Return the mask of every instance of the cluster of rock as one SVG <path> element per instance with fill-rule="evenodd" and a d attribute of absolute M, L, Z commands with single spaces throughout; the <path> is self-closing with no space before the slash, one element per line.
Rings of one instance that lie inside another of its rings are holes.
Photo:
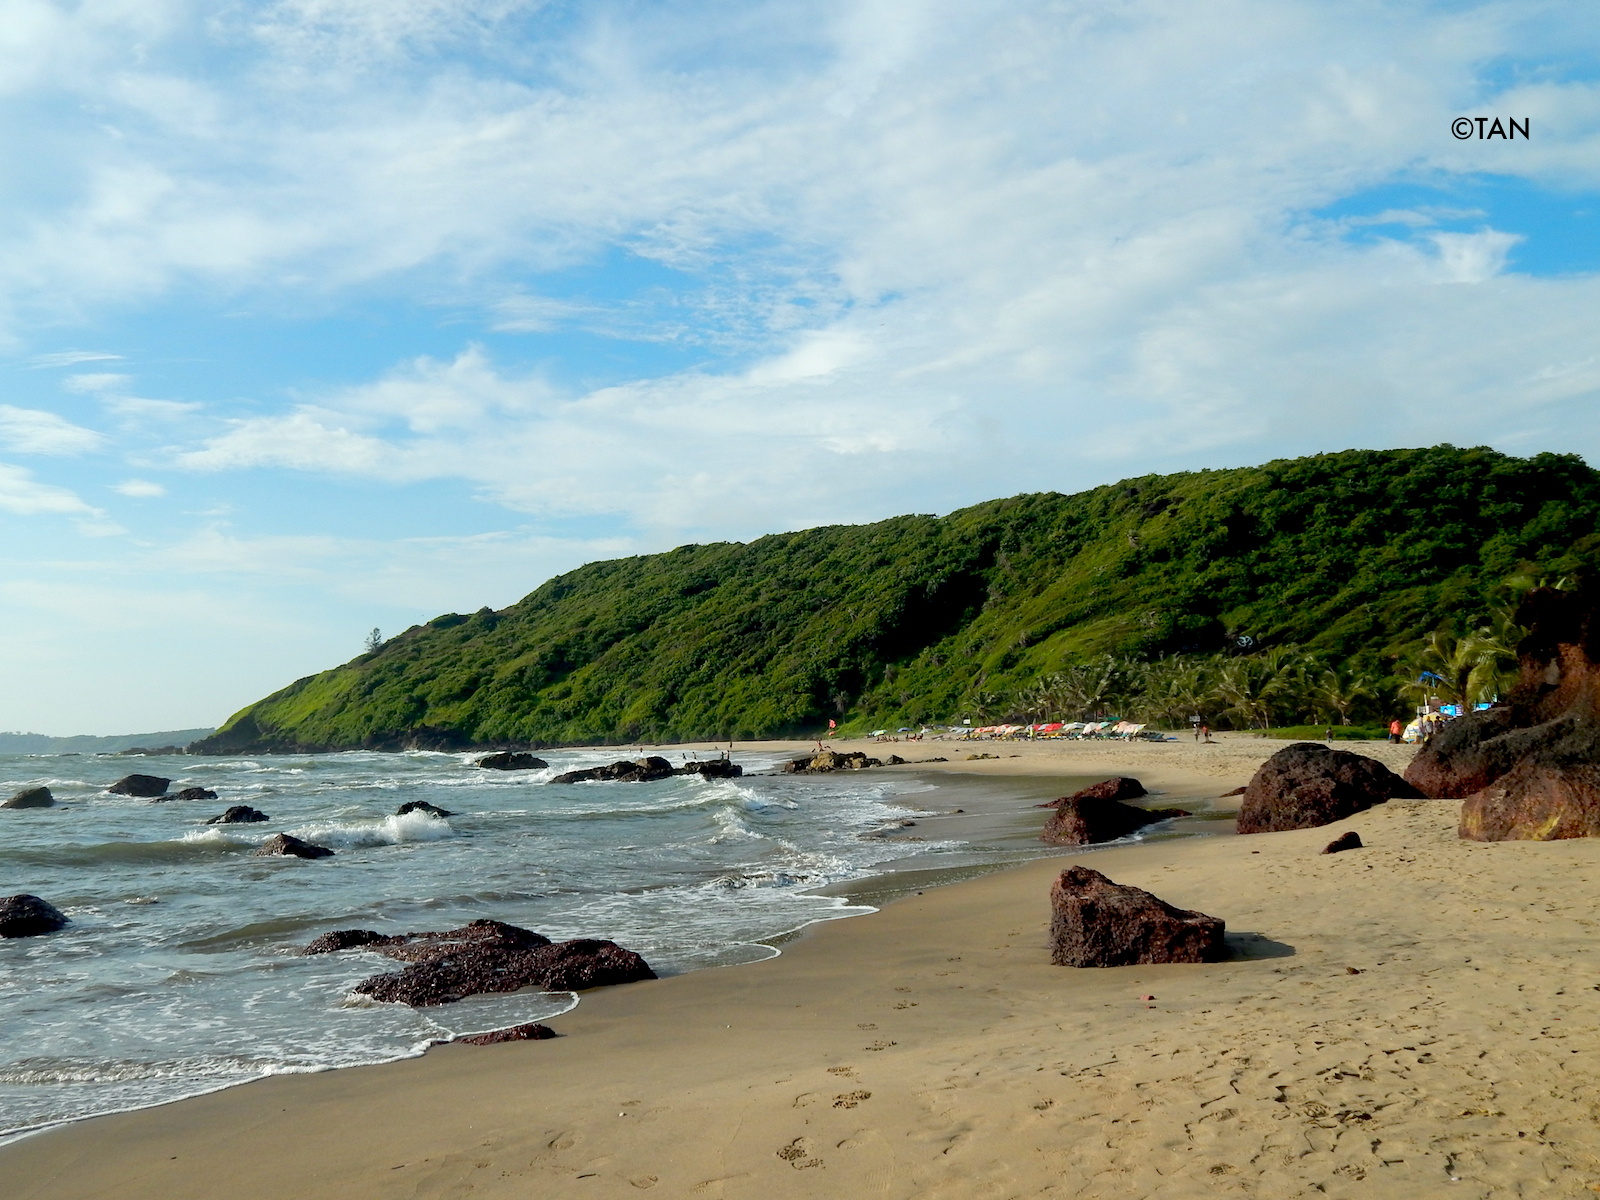
<path fill-rule="evenodd" d="M 604 766 L 574 770 L 556 776 L 548 782 L 558 784 L 596 781 L 619 782 L 649 782 L 677 775 L 698 774 L 705 778 L 735 778 L 743 775 L 743 767 L 725 759 L 697 761 L 674 767 L 667 759 L 657 756 L 648 756 L 633 760 L 621 760 Z"/>
<path fill-rule="evenodd" d="M 124 777 L 106 789 L 110 794 L 157 800 L 190 800 L 217 799 L 217 792 L 203 787 L 188 787 L 170 795 L 166 792 L 172 780 L 167 778 L 135 773 Z"/>
<path fill-rule="evenodd" d="M 52 905 L 37 896 L 29 894 L 17 894 L 0 899 L 0 938 L 21 938 L 56 932 L 68 925 L 69 919 Z"/>
<path fill-rule="evenodd" d="M 1217 962 L 1227 956 L 1224 921 L 1199 912 L 1180 909 L 1137 887 L 1116 884 L 1101 873 L 1080 865 L 1064 870 L 1051 886 L 1051 959 L 1054 964 L 1077 967 L 1105 967 L 1151 964 Z"/>
<path fill-rule="evenodd" d="M 1051 845 L 1082 845 L 1100 843 L 1127 836 L 1150 824 L 1192 814 L 1182 809 L 1144 809 L 1123 802 L 1145 796 L 1147 791 L 1138 780 L 1128 777 L 1115 777 L 1090 786 L 1071 795 L 1039 806 L 1054 809 L 1041 834 L 1041 840 Z"/>
<path fill-rule="evenodd" d="M 1423 745 L 1405 772 L 1405 778 L 1430 797 L 1463 799 L 1459 835 L 1472 840 L 1548 840 L 1600 835 L 1600 595 L 1594 590 L 1561 591 L 1543 587 L 1528 594 L 1516 617 L 1530 631 L 1519 646 L 1519 678 L 1503 704 L 1449 722 Z"/>
<path fill-rule="evenodd" d="M 845 753 L 832 750 L 824 750 L 814 755 L 798 758 L 785 763 L 783 770 L 789 774 L 803 774 L 824 773 L 842 770 L 858 770 L 885 765 L 881 761 L 858 751 Z"/>
<path fill-rule="evenodd" d="M 1315 743 L 1294 743 L 1276 752 L 1258 769 L 1244 790 L 1236 831 L 1245 834 L 1312 828 L 1344 819 L 1393 798 L 1423 798 L 1423 793 L 1375 759 Z"/>
<path fill-rule="evenodd" d="M 556 943 L 534 931 L 482 918 L 456 930 L 386 936 L 370 930 L 334 930 L 315 939 L 301 951 L 306 956 L 358 948 L 370 950 L 409 964 L 399 971 L 374 976 L 358 984 L 354 990 L 382 1002 L 396 1002 L 418 1007 L 449 1003 L 471 995 L 511 992 L 533 987 L 545 991 L 572 991 L 657 978 L 642 956 L 602 939 L 577 939 Z"/>

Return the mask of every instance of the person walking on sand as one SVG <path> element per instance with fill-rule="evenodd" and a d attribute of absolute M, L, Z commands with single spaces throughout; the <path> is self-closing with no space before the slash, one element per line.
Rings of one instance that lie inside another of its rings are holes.
<path fill-rule="evenodd" d="M 1202 740 L 1206 744 L 1214 744 L 1209 727 L 1208 723 L 1202 722 L 1198 730 L 1198 740 Z"/>
<path fill-rule="evenodd" d="M 1396 744 L 1402 743 L 1404 728 L 1400 720 L 1397 718 L 1391 721 L 1389 728 L 1389 742 Z"/>

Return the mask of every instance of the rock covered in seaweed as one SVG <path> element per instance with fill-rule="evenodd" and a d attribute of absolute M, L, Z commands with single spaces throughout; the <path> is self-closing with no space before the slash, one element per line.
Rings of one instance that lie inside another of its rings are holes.
<path fill-rule="evenodd" d="M 1062 872 L 1052 886 L 1051 952 L 1053 964 L 1078 967 L 1105 967 L 1150 964 L 1217 962 L 1227 956 L 1224 921 L 1196 911 L 1179 909 L 1137 887 L 1116 884 L 1098 871 L 1075 865 Z"/>
<path fill-rule="evenodd" d="M 329 857 L 335 853 L 332 849 L 304 841 L 290 834 L 278 833 L 267 839 L 255 852 L 255 856 L 281 856 L 314 859 Z"/>
<path fill-rule="evenodd" d="M 68 918 L 52 905 L 37 896 L 29 894 L 17 894 L 0 899 L 0 938 L 16 938 L 37 936 L 58 931 L 70 923 Z"/>
<path fill-rule="evenodd" d="M 32 809 L 54 807 L 55 800 L 49 788 L 45 786 L 37 786 L 21 790 L 0 805 L 4 809 Z"/>
<path fill-rule="evenodd" d="M 1338 821 L 1393 798 L 1422 798 L 1421 792 L 1374 759 L 1311 742 L 1297 742 L 1278 751 L 1259 767 L 1244 791 L 1236 828 L 1242 834 L 1312 828 Z"/>

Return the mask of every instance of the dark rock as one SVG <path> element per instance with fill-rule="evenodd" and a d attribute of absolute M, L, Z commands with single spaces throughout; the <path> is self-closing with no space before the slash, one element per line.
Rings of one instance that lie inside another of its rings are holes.
<path fill-rule="evenodd" d="M 530 753 L 509 751 L 502 751 L 477 760 L 476 766 L 480 768 L 506 771 L 515 770 L 534 770 L 548 768 L 548 763 Z"/>
<path fill-rule="evenodd" d="M 106 790 L 111 794 L 145 798 L 153 798 L 165 795 L 170 779 L 141 774 L 130 774 L 112 785 Z"/>
<path fill-rule="evenodd" d="M 1052 887 L 1051 947 L 1053 964 L 1080 967 L 1102 967 L 1149 964 L 1217 962 L 1226 957 L 1224 921 L 1198 912 L 1178 909 L 1142 889 L 1114 883 L 1101 873 L 1075 865 L 1062 872 Z"/>
<path fill-rule="evenodd" d="M 1075 796 L 1056 801 L 1055 811 L 1047 821 L 1040 840 L 1053 845 L 1084 845 L 1104 842 L 1127 836 L 1150 824 L 1191 814 L 1183 809 L 1145 809 L 1113 801 L 1086 799 Z"/>
<path fill-rule="evenodd" d="M 1595 768 L 1600 767 L 1600 590 L 1592 586 L 1574 591 L 1539 588 L 1526 596 L 1515 618 L 1530 630 L 1518 647 L 1519 677 L 1501 705 L 1448 722 L 1421 746 L 1404 775 L 1428 796 L 1463 799 L 1460 836 L 1476 840 L 1550 840 L 1600 834 L 1600 799 Z"/>
<path fill-rule="evenodd" d="M 692 762 L 675 769 L 675 774 L 698 774 L 707 779 L 737 778 L 743 775 L 743 766 L 725 759 L 713 759 L 709 760 Z"/>
<path fill-rule="evenodd" d="M 1241 834 L 1319 827 L 1334 822 L 1394 798 L 1422 798 L 1420 792 L 1377 760 L 1317 743 L 1297 742 L 1278 751 L 1258 769 L 1244 792 L 1236 829 Z"/>
<path fill-rule="evenodd" d="M 190 787 L 181 790 L 170 797 L 164 797 L 173 800 L 209 800 L 217 798 L 217 792 L 203 787 Z"/>
<path fill-rule="evenodd" d="M 443 809 L 424 801 L 408 801 L 397 808 L 395 816 L 403 816 L 414 811 L 420 811 L 437 818 L 446 819 L 454 815 L 452 811 Z"/>
<path fill-rule="evenodd" d="M 526 1040 L 547 1040 L 559 1036 L 547 1026 L 539 1023 L 529 1023 L 507 1028 L 481 1034 L 460 1036 L 453 1039 L 454 1043 L 483 1046 Z"/>
<path fill-rule="evenodd" d="M 270 820 L 268 815 L 252 807 L 243 805 L 230 807 L 222 814 L 206 820 L 207 825 L 246 823 L 261 823 Z"/>
<path fill-rule="evenodd" d="M 1080 790 L 1069 797 L 1059 799 L 1034 806 L 1041 808 L 1055 807 L 1067 799 L 1122 801 L 1140 798 L 1148 794 L 1139 780 L 1128 777 L 1114 777 Z"/>
<path fill-rule="evenodd" d="M 1328 844 L 1321 853 L 1326 854 L 1332 854 L 1355 849 L 1363 848 L 1363 843 L 1358 833 L 1352 830 L 1345 833 Z"/>
<path fill-rule="evenodd" d="M 793 760 L 785 764 L 784 773 L 824 773 L 841 770 L 857 770 L 881 766 L 880 760 L 868 757 L 864 752 L 841 753 L 831 750 L 825 750 L 814 755 Z"/>
<path fill-rule="evenodd" d="M 133 747 L 121 750 L 116 752 L 117 756 L 146 756 L 179 755 L 186 753 L 185 748 L 173 745 L 158 747 Z"/>
<path fill-rule="evenodd" d="M 1243 795 L 1247 789 L 1244 785 L 1223 793 L 1222 792 L 1222 797 L 1229 797 L 1239 795 Z"/>
<path fill-rule="evenodd" d="M 944 757 L 934 757 L 918 761 L 925 763 L 939 763 L 949 761 Z"/>
<path fill-rule="evenodd" d="M 69 919 L 52 905 L 36 896 L 25 894 L 18 894 L 0 899 L 0 938 L 15 938 L 35 936 L 58 931 L 69 923 Z"/>
<path fill-rule="evenodd" d="M 549 991 L 580 990 L 656 977 L 643 958 L 609 941 L 582 938 L 555 944 L 536 933 L 491 921 L 479 921 L 461 929 L 438 934 L 413 935 L 373 945 L 380 953 L 409 962 L 403 970 L 366 979 L 354 989 L 377 1000 L 423 1006 L 453 1002 L 469 995 L 518 991 L 528 987 Z"/>
<path fill-rule="evenodd" d="M 307 859 L 313 859 L 333 856 L 335 852 L 328 848 L 303 841 L 291 835 L 280 833 L 267 839 L 255 853 L 256 856 L 290 856 Z"/>
<path fill-rule="evenodd" d="M 47 786 L 37 786 L 20 791 L 0 805 L 4 809 L 31 809 L 52 807 L 55 803 L 54 797 Z"/>
<path fill-rule="evenodd" d="M 1523 763 L 1463 801 L 1458 832 L 1462 838 L 1481 841 L 1525 840 L 1543 841 L 1600 836 L 1600 764 L 1547 764 L 1535 758 Z"/>
<path fill-rule="evenodd" d="M 405 940 L 403 936 L 387 936 L 371 930 L 351 929 L 330 931 L 318 937 L 304 947 L 300 953 L 303 957 Z"/>
<path fill-rule="evenodd" d="M 670 762 L 663 757 L 649 756 L 637 760 L 616 762 L 600 767 L 570 771 L 555 777 L 548 782 L 559 784 L 592 781 L 641 782 L 658 780 L 673 775 L 674 771 Z"/>
<path fill-rule="evenodd" d="M 885 766 L 902 765 L 907 761 L 895 754 L 891 754 L 884 762 Z"/>

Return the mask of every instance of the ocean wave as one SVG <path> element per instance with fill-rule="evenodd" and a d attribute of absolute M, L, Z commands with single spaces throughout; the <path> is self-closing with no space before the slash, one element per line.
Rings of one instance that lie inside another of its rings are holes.
<path fill-rule="evenodd" d="M 390 816 L 374 821 L 332 822 L 314 822 L 297 827 L 293 832 L 297 836 L 314 843 L 341 848 L 356 848 L 440 840 L 456 836 L 456 832 L 447 819 L 435 817 L 421 811 L 414 811 L 400 816 Z"/>

